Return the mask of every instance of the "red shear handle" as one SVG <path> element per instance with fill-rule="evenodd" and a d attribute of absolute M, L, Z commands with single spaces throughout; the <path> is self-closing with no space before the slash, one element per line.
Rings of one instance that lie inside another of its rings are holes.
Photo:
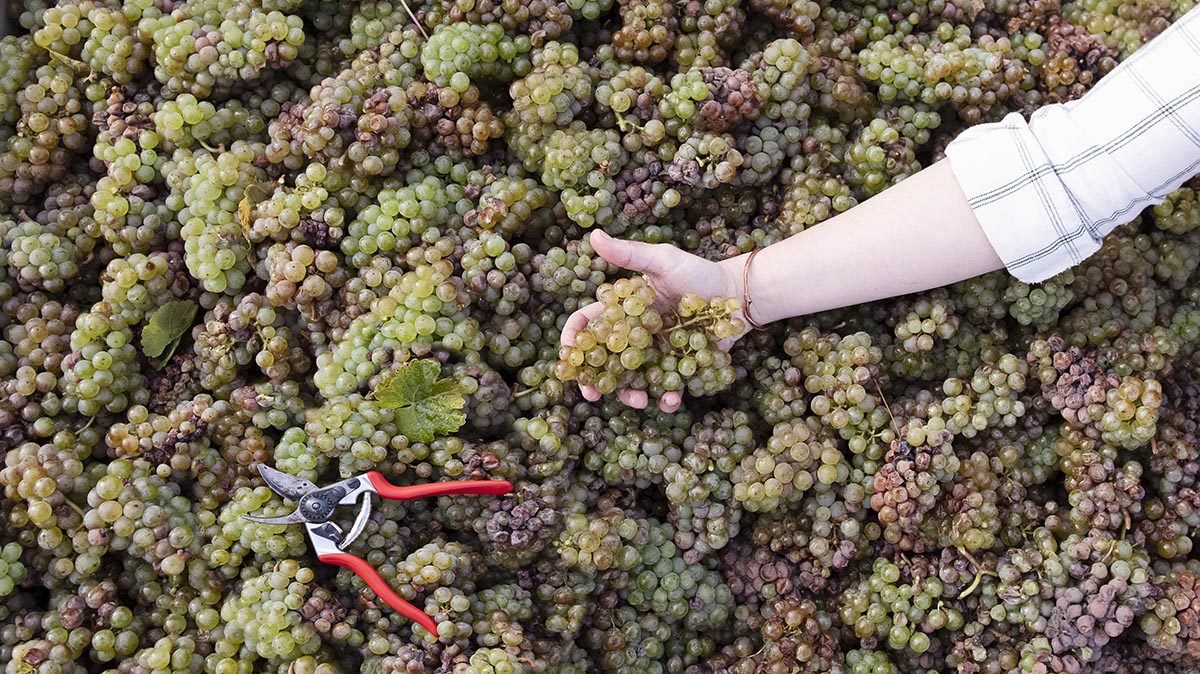
<path fill-rule="evenodd" d="M 419 498 L 457 494 L 484 494 L 497 495 L 513 492 L 512 482 L 499 480 L 475 480 L 429 483 L 404 487 L 393 485 L 377 471 L 370 471 L 365 474 L 381 497 L 394 500 L 406 500 Z"/>
<path fill-rule="evenodd" d="M 437 636 L 437 626 L 431 617 L 408 602 L 395 593 L 382 577 L 363 559 L 348 553 L 332 553 L 318 556 L 320 561 L 341 566 L 349 569 L 361 577 L 372 590 L 386 603 L 398 612 L 413 621 L 421 625 L 431 633 Z"/>

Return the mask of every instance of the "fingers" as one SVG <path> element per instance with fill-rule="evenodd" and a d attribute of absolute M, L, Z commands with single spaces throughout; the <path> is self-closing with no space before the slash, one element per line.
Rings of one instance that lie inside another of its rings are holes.
<path fill-rule="evenodd" d="M 649 402 L 648 394 L 644 391 L 631 389 L 621 389 L 617 394 L 619 400 L 627 406 L 637 409 L 645 409 Z M 682 395 L 676 391 L 665 394 L 657 403 L 660 410 L 672 414 L 680 408 L 682 401 Z"/>
<path fill-rule="evenodd" d="M 565 323 L 560 338 L 560 344 L 564 346 L 573 346 L 577 334 L 594 318 L 603 312 L 603 305 L 597 301 L 572 313 Z M 597 402 L 603 396 L 595 387 L 580 385 L 581 394 L 590 402 Z"/>
<path fill-rule="evenodd" d="M 645 391 L 630 389 L 622 389 L 617 392 L 618 399 L 627 406 L 637 409 L 645 409 L 648 403 L 648 396 Z"/>
<path fill-rule="evenodd" d="M 597 301 L 572 313 L 565 323 L 560 338 L 560 346 L 573 346 L 577 334 L 594 318 L 603 312 L 603 305 Z M 580 385 L 580 391 L 584 398 L 590 402 L 597 402 L 603 396 L 595 387 Z"/>
<path fill-rule="evenodd" d="M 648 394 L 644 391 L 629 389 L 621 389 L 617 394 L 619 400 L 627 406 L 640 410 L 647 408 L 649 401 Z M 673 413 L 680 408 L 682 401 L 682 395 L 676 392 L 667 393 L 656 403 L 662 412 Z"/>
<path fill-rule="evenodd" d="M 682 394 L 677 392 L 668 392 L 663 395 L 658 402 L 658 406 L 663 412 L 672 413 L 676 411 L 680 408 L 682 401 Z"/>
<path fill-rule="evenodd" d="M 733 337 L 720 340 L 717 344 L 718 349 L 722 351 L 729 352 L 730 350 L 743 335 L 738 335 L 737 337 Z"/>
<path fill-rule="evenodd" d="M 563 346 L 573 346 L 576 335 L 594 318 L 600 315 L 604 310 L 603 305 L 599 302 L 594 302 L 572 313 L 568 318 L 564 325 L 560 338 L 560 344 Z"/>
<path fill-rule="evenodd" d="M 594 230 L 590 237 L 590 244 L 602 258 L 610 263 L 620 267 L 648 274 L 662 273 L 670 268 L 669 261 L 673 247 L 665 244 L 649 244 L 641 242 L 615 239 L 602 231 Z"/>

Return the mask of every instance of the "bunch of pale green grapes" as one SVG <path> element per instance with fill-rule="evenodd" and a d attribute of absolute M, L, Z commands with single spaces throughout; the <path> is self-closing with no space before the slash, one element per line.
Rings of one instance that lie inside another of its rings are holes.
<path fill-rule="evenodd" d="M 657 293 L 642 276 L 600 285 L 597 296 L 604 310 L 576 335 L 572 345 L 562 347 L 555 372 L 561 381 L 576 381 L 606 394 L 621 388 L 644 389 L 655 399 L 667 393 L 685 391 L 694 396 L 713 395 L 732 384 L 735 375 L 729 353 L 719 347 L 720 342 L 741 335 L 745 328 L 744 323 L 737 315 L 741 307 L 737 299 L 717 297 L 707 300 L 694 293 L 685 294 L 666 318 L 653 307 L 657 299 Z"/>
<path fill-rule="evenodd" d="M 648 364 L 654 337 L 662 331 L 664 320 L 661 314 L 652 306 L 656 298 L 655 290 L 641 276 L 603 284 L 597 290 L 597 298 L 605 309 L 576 335 L 573 345 L 561 347 L 555 375 L 562 381 L 578 381 L 581 385 L 593 387 L 607 395 L 632 382 L 639 368 Z"/>

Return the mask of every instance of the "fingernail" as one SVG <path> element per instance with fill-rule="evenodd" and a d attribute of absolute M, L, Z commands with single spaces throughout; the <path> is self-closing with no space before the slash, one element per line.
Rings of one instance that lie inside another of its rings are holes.
<path fill-rule="evenodd" d="M 594 230 L 592 233 L 592 239 L 599 237 L 603 239 L 612 239 L 607 233 L 602 230 Z"/>

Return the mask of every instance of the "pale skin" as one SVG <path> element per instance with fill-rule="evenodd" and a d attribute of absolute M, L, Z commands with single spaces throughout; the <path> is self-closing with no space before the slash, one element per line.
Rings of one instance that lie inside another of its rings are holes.
<path fill-rule="evenodd" d="M 829 220 L 761 250 L 753 260 L 748 277 L 751 318 L 761 325 L 784 319 L 935 288 L 1003 268 L 1003 264 L 986 237 L 947 160 L 943 159 L 882 193 Z M 615 239 L 599 231 L 592 233 L 590 242 L 600 257 L 617 266 L 643 273 L 656 291 L 662 307 L 673 306 L 684 293 L 694 292 L 704 297 L 744 297 L 743 274 L 748 254 L 720 262 L 711 262 L 667 244 L 650 244 Z M 560 337 L 562 345 L 573 345 L 575 336 L 600 309 L 596 302 L 571 314 Z M 617 397 L 630 407 L 645 408 L 650 401 L 645 391 L 620 390 Z M 667 393 L 657 403 L 667 413 L 678 409 L 682 401 L 679 393 Z M 595 388 L 582 386 L 583 397 L 594 402 L 602 396 Z M 721 345 L 728 350 L 735 338 Z"/>

